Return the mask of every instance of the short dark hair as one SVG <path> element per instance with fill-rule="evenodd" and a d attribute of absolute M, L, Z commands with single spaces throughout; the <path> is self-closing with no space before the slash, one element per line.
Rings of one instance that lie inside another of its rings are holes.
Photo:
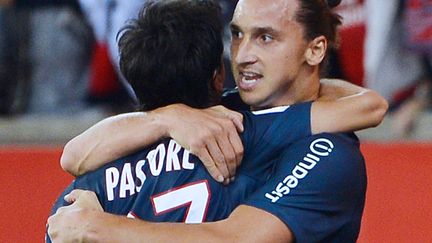
<path fill-rule="evenodd" d="M 149 0 L 144 5 L 137 18 L 124 27 L 119 34 L 120 66 L 121 72 L 134 89 L 141 104 L 141 110 L 148 110 L 175 103 L 183 103 L 193 107 L 200 108 L 211 106 L 212 86 L 214 72 L 220 68 L 223 49 L 221 11 L 217 0 Z"/>
<path fill-rule="evenodd" d="M 334 12 L 332 9 L 338 5 L 342 1 L 338 0 L 298 0 L 299 4 L 299 8 L 296 14 L 296 20 L 304 27 L 305 31 L 305 39 L 309 41 L 321 35 L 325 36 L 328 42 L 327 54 L 330 50 L 338 48 L 338 32 L 337 30 L 338 26 L 342 24 L 341 16 Z M 325 65 L 324 61 L 321 66 Z"/>

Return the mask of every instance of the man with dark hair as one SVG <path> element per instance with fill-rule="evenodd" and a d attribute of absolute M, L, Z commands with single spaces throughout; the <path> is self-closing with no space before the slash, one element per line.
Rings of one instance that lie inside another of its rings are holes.
<path fill-rule="evenodd" d="M 208 107 L 212 104 L 219 103 L 221 92 L 209 82 L 203 82 L 203 80 L 213 80 L 216 75 L 215 70 L 222 71 L 221 58 L 223 50 L 222 35 L 222 25 L 218 4 L 187 2 L 173 2 L 158 3 L 150 2 L 146 10 L 141 12 L 133 25 L 125 26 L 124 33 L 119 40 L 120 58 L 120 68 L 123 74 L 135 91 L 145 110 L 149 110 L 175 103 L 183 103 L 190 106 L 200 108 Z M 187 72 L 192 69 L 195 72 Z"/>
<path fill-rule="evenodd" d="M 211 200 L 222 199 L 213 203 L 229 210 L 238 203 L 242 202 L 227 219 L 213 223 L 197 225 L 169 224 L 154 224 L 103 213 L 92 192 L 74 191 L 65 198 L 73 205 L 61 209 L 49 219 L 49 234 L 59 240 L 104 241 L 171 241 L 256 241 L 283 242 L 300 241 L 332 241 L 351 242 L 356 240 L 364 202 L 365 184 L 365 171 L 362 157 L 358 148 L 358 142 L 352 135 L 338 134 L 322 134 L 308 137 L 292 144 L 292 140 L 301 135 L 301 130 L 286 132 L 287 126 L 313 126 L 327 114 L 313 113 L 313 121 L 309 123 L 309 115 L 301 115 L 310 111 L 310 101 L 317 99 L 319 88 L 319 66 L 325 56 L 327 45 L 327 34 L 319 32 L 306 35 L 307 29 L 300 20 L 302 11 L 309 8 L 296 0 L 245 0 L 239 2 L 233 19 L 232 30 L 233 36 L 232 49 L 234 73 L 241 97 L 256 112 L 255 116 L 245 114 L 245 131 L 244 138 L 248 138 L 248 122 L 264 115 L 280 113 L 266 128 L 258 128 L 257 137 L 252 137 L 252 143 L 260 145 L 254 152 L 249 150 L 246 142 L 245 158 L 233 185 L 226 187 L 208 180 L 195 182 L 168 190 L 158 189 L 149 192 L 143 188 L 158 188 L 156 181 L 164 176 L 161 172 L 162 167 L 154 161 L 156 157 L 168 156 L 159 145 L 147 154 L 147 158 L 134 166 L 138 185 L 131 182 L 134 180 L 131 163 L 123 163 L 122 173 L 109 164 L 105 171 L 111 190 L 106 190 L 108 200 L 116 196 L 132 203 L 132 216 L 138 216 L 143 219 L 151 220 L 182 205 L 190 204 L 190 211 L 186 210 L 185 214 L 200 212 L 205 214 L 208 205 L 205 199 L 212 195 Z M 200 203 L 196 204 L 196 200 L 175 201 L 185 193 L 184 188 L 191 189 L 187 195 L 198 195 Z M 330 8 L 321 0 L 315 0 L 320 7 L 312 10 L 317 13 L 330 12 Z M 172 153 L 170 159 L 166 160 L 166 172 L 175 172 Z M 158 115 L 165 113 L 168 118 L 173 116 L 168 107 L 160 109 Z M 143 205 L 151 201 L 154 211 L 153 216 Z M 151 178 L 142 173 L 143 166 L 148 165 Z M 205 191 L 210 188 L 211 193 L 205 197 L 193 190 Z M 253 193 L 242 187 L 248 187 L 254 184 L 258 187 Z M 176 145 L 172 145 L 170 152 L 179 155 Z M 246 169 L 256 169 L 253 175 L 244 173 Z M 176 171 L 187 169 L 190 164 L 186 163 Z M 170 173 L 171 180 L 177 181 L 175 173 Z M 178 3 L 184 1 L 168 1 L 167 5 Z M 304 122 L 296 123 L 292 121 L 296 117 Z M 288 116 L 292 110 L 297 110 L 296 115 Z M 257 163 L 265 158 L 268 163 Z M 177 114 L 177 118 L 190 114 Z M 212 192 L 218 185 L 221 190 Z M 227 190 L 226 194 L 221 195 L 220 191 Z M 206 220 L 217 220 L 211 216 Z M 83 220 L 88 223 L 79 225 Z M 152 192 L 161 192 L 152 196 Z M 161 6 L 165 3 L 153 4 Z M 150 193 L 150 201 L 146 193 Z M 184 177 L 177 173 L 178 178 Z"/>

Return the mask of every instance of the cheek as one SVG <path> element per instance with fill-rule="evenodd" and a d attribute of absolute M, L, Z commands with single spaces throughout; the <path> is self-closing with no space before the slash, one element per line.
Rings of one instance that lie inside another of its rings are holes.
<path fill-rule="evenodd" d="M 235 42 L 237 41 L 231 41 L 230 50 L 231 58 L 232 62 L 235 58 L 237 54 L 239 46 L 238 47 L 238 43 Z"/>
<path fill-rule="evenodd" d="M 236 61 L 235 61 L 236 59 L 238 48 L 234 46 L 233 45 L 232 43 L 230 50 L 230 61 L 232 70 L 236 70 Z"/>
<path fill-rule="evenodd" d="M 287 70 L 284 72 L 290 72 L 291 75 L 295 75 L 297 73 L 301 66 L 304 61 L 304 59 L 303 52 L 299 50 L 291 50 L 287 52 L 286 52 L 283 58 L 279 59 L 279 64 L 277 65 L 281 68 Z"/>
<path fill-rule="evenodd" d="M 270 85 L 274 88 L 280 87 L 286 85 L 291 80 L 295 79 L 299 71 L 300 67 L 299 63 L 298 58 L 293 56 L 293 54 L 289 55 L 285 53 L 284 55 L 280 55 L 272 60 L 271 64 L 267 69 L 272 85 Z"/>
<path fill-rule="evenodd" d="M 270 69 L 273 76 L 286 76 L 286 74 L 292 72 L 296 67 L 294 59 L 292 55 L 279 55 L 274 57 L 271 61 Z"/>

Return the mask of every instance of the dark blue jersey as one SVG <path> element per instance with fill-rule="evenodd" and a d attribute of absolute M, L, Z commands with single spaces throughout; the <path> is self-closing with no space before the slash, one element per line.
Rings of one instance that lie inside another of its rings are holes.
<path fill-rule="evenodd" d="M 235 182 L 227 187 L 213 180 L 199 160 L 171 139 L 167 139 L 131 155 L 112 162 L 97 170 L 77 178 L 64 192 L 57 201 L 52 211 L 53 214 L 58 207 L 65 205 L 63 196 L 76 188 L 95 191 L 102 206 L 106 212 L 134 217 L 152 221 L 163 221 L 197 223 L 205 221 L 214 221 L 228 217 L 234 208 L 268 179 L 273 169 L 274 162 L 280 155 L 285 148 L 295 141 L 310 135 L 310 111 L 311 103 L 302 103 L 288 107 L 280 107 L 252 113 L 244 112 L 244 124 L 245 130 L 242 135 L 242 139 L 245 151 L 242 165 L 238 168 Z"/>
<path fill-rule="evenodd" d="M 248 198 L 244 204 L 260 208 L 275 215 L 287 225 L 293 233 L 297 242 L 355 242 L 359 232 L 362 214 L 364 206 L 367 180 L 364 160 L 359 149 L 359 143 L 354 134 L 320 134 L 303 139 L 293 144 L 281 154 L 268 181 Z"/>

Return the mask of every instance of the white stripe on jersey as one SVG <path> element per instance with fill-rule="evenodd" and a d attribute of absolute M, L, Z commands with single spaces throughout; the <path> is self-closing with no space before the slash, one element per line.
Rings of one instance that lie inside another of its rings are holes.
<path fill-rule="evenodd" d="M 278 113 L 283 112 L 290 107 L 289 105 L 287 106 L 280 106 L 267 109 L 257 111 L 253 111 L 251 112 L 255 115 L 258 115 L 274 113 Z"/>

